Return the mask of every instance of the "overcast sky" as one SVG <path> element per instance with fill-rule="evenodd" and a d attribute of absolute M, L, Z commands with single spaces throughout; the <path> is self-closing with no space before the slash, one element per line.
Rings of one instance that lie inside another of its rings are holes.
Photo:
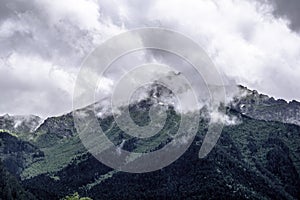
<path fill-rule="evenodd" d="M 35 114 L 44 117 L 65 113 L 72 109 L 72 96 L 75 79 L 81 63 L 88 54 L 105 40 L 119 33 L 135 28 L 153 26 L 169 28 L 180 32 L 194 39 L 208 54 L 218 68 L 238 83 L 275 97 L 288 100 L 295 99 L 300 100 L 300 0 L 294 0 L 191 0 L 187 1 L 177 0 L 128 1 L 96 0 L 1 0 L 0 5 L 0 114 Z M 113 84 L 108 81 L 107 90 Z"/>

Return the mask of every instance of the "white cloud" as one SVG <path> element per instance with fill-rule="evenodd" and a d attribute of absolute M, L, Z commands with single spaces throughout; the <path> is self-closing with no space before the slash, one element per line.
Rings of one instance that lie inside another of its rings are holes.
<path fill-rule="evenodd" d="M 299 100 L 300 96 L 299 92 L 300 88 L 297 79 L 300 80 L 300 39 L 299 35 L 288 28 L 288 22 L 281 19 L 274 18 L 271 14 L 272 8 L 268 6 L 259 6 L 250 1 L 237 1 L 231 0 L 209 1 L 191 1 L 185 2 L 173 0 L 171 1 L 157 1 L 149 10 L 147 14 L 149 19 L 156 20 L 160 20 L 162 25 L 175 29 L 188 35 L 198 42 L 208 53 L 219 69 L 223 70 L 228 75 L 234 77 L 240 83 L 256 89 L 262 92 L 278 97 L 289 99 L 295 98 Z M 288 86 L 292 90 L 287 90 Z"/>
<path fill-rule="evenodd" d="M 4 0 L 2 8 L 0 5 L 0 60 L 1 92 L 4 93 L 1 102 L 0 113 L 35 113 L 45 115 L 59 114 L 71 108 L 66 99 L 70 99 L 70 95 L 73 90 L 74 78 L 83 59 L 99 44 L 110 37 L 127 29 L 150 26 L 159 26 L 174 29 L 190 37 L 201 45 L 219 69 L 223 70 L 226 74 L 234 78 L 237 82 L 270 95 L 287 99 L 300 99 L 300 44 L 300 35 L 291 31 L 287 19 L 273 17 L 273 11 L 272 5 L 261 4 L 255 1 L 243 0 L 201 0 L 183 1 L 179 0 L 128 1 L 84 0 L 61 0 L 29 1 L 25 4 L 20 1 L 12 1 Z M 112 83 L 108 81 L 103 86 L 105 90 L 110 90 Z"/>
<path fill-rule="evenodd" d="M 69 111 L 72 107 L 71 106 L 72 101 L 71 101 L 73 86 L 75 78 L 75 74 L 70 73 L 64 70 L 59 66 L 55 66 L 51 63 L 43 60 L 38 57 L 23 55 L 14 53 L 6 60 L 6 66 L 0 66 L 0 85 L 2 98 L 0 100 L 0 108 L 1 112 L 20 114 L 37 113 L 43 117 Z"/>
<path fill-rule="evenodd" d="M 44 116 L 57 115 L 72 110 L 72 95 L 74 88 L 74 84 L 77 72 L 84 58 L 102 41 L 122 31 L 122 29 L 111 22 L 109 17 L 100 17 L 99 7 L 96 1 L 79 0 L 75 2 L 67 0 L 59 1 L 54 1 L 29 1 L 26 5 L 19 1 L 5 2 L 1 3 L 0 10 L 6 11 L 6 16 L 0 14 L 0 63 L 1 91 L 2 95 L 0 109 L 0 113 L 21 114 L 36 114 Z"/>
<path fill-rule="evenodd" d="M 48 20 L 54 25 L 65 19 L 70 21 L 73 24 L 78 24 L 78 26 L 84 30 L 88 30 L 97 29 L 101 27 L 99 21 L 100 17 L 99 8 L 97 2 L 90 0 L 91 1 L 85 0 L 76 0 L 76 3 L 72 0 L 46 0 L 44 1 L 36 1 L 39 6 L 40 4 L 40 9 L 47 11 L 48 15 Z"/>
<path fill-rule="evenodd" d="M 210 123 L 215 124 L 213 123 L 218 123 L 228 126 L 232 125 L 236 125 L 242 122 L 236 117 L 234 116 L 229 116 L 219 111 L 215 110 L 211 110 L 209 113 L 210 117 Z"/>

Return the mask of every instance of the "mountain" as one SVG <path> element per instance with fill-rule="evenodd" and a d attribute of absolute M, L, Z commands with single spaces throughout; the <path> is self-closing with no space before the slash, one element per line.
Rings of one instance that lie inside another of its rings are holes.
<path fill-rule="evenodd" d="M 29 140 L 31 134 L 27 134 L 29 133 L 33 133 L 39 126 L 43 121 L 43 119 L 37 116 L 33 115 L 27 115 L 29 116 L 23 115 L 17 115 L 13 116 L 6 114 L 7 115 L 0 116 L 0 130 L 4 130 L 17 134 L 21 137 L 23 137 L 21 136 L 28 137 Z M 22 135 L 25 133 L 27 135 Z"/>
<path fill-rule="evenodd" d="M 276 121 L 293 124 L 300 125 L 300 103 L 294 100 L 289 102 L 282 99 L 275 100 L 274 98 L 263 94 L 259 94 L 258 92 L 254 90 L 252 91 L 245 87 L 239 85 L 239 94 L 232 103 L 232 107 L 234 108 L 243 114 L 253 118 L 258 119 L 270 121 Z"/>
<path fill-rule="evenodd" d="M 40 199 L 58 199 L 77 192 L 82 196 L 86 196 L 96 199 L 122 199 L 126 198 L 135 199 L 164 199 L 168 198 L 177 199 L 299 199 L 300 177 L 300 129 L 297 111 L 299 103 L 295 101 L 289 103 L 259 94 L 244 87 L 239 87 L 239 94 L 235 97 L 233 102 L 227 106 L 226 111 L 229 119 L 235 119 L 230 123 L 226 124 L 216 145 L 206 158 L 199 159 L 198 154 L 209 124 L 209 116 L 205 115 L 205 111 L 201 110 L 202 115 L 196 136 L 190 148 L 176 161 L 163 169 L 147 173 L 134 174 L 117 171 L 99 162 L 83 146 L 76 130 L 72 113 L 57 117 L 51 117 L 45 120 L 35 131 L 31 132 L 32 138 L 22 137 L 6 132 L 2 137 L 7 141 L 14 141 L 3 143 L 2 148 L 10 149 L 0 154 L 1 158 L 9 158 L 15 155 L 12 144 L 20 142 L 30 146 L 24 147 L 19 144 L 16 151 L 21 152 L 25 155 L 39 155 L 37 160 L 27 159 L 26 164 L 18 172 L 11 170 L 13 174 L 17 176 L 22 186 Z M 95 105 L 99 124 L 113 143 L 131 152 L 151 152 L 161 148 L 172 140 L 172 134 L 177 132 L 181 116 L 177 112 L 171 100 L 174 96 L 166 89 L 157 85 L 147 89 L 147 95 L 129 105 L 130 117 L 140 126 L 144 126 L 150 123 L 149 111 L 152 106 L 163 106 L 167 114 L 166 122 L 162 130 L 152 137 L 144 139 L 138 139 L 127 134 L 119 127 L 105 103 L 98 102 L 81 110 L 84 114 L 91 112 Z M 17 134 L 25 135 L 29 134 L 24 132 Z"/>
<path fill-rule="evenodd" d="M 16 178 L 9 173 L 0 161 L 0 199 L 13 200 L 11 199 L 26 200 L 35 200 L 36 198 L 34 195 L 27 191 L 21 186 Z"/>
<path fill-rule="evenodd" d="M 0 156 L 2 161 L 4 165 L 8 170 L 10 172 L 18 177 L 25 168 L 29 166 L 33 163 L 43 159 L 44 157 L 44 153 L 35 146 L 32 144 L 26 141 L 24 141 L 13 135 L 10 133 L 1 130 L 0 135 Z"/>
<path fill-rule="evenodd" d="M 242 117 L 243 123 L 235 126 L 228 126 L 224 129 L 220 139 L 211 153 L 204 159 L 198 159 L 199 148 L 205 133 L 206 125 L 202 125 L 192 145 L 185 154 L 169 166 L 154 172 L 138 174 L 131 174 L 114 170 L 102 164 L 88 153 L 75 158 L 72 162 L 62 169 L 53 173 L 46 173 L 23 181 L 24 186 L 34 193 L 45 198 L 52 194 L 54 199 L 77 191 L 81 194 L 96 199 L 119 199 L 128 198 L 133 199 L 154 198 L 158 199 L 169 198 L 180 199 L 184 198 L 217 199 L 223 198 L 228 199 L 296 199 L 299 195 L 299 151 L 300 127 L 276 122 L 268 122 Z"/>

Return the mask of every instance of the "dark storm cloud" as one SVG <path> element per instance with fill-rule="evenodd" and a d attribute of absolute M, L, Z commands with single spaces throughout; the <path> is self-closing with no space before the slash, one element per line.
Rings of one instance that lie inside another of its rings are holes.
<path fill-rule="evenodd" d="M 269 0 L 274 6 L 275 10 L 274 11 L 274 15 L 280 17 L 285 17 L 289 19 L 291 23 L 290 24 L 290 28 L 296 31 L 300 31 L 300 1 L 298 0 Z"/>

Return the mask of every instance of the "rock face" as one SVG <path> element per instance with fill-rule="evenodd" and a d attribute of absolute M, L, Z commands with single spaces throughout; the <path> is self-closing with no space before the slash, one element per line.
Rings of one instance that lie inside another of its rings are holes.
<path fill-rule="evenodd" d="M 74 136 L 76 132 L 76 130 L 74 126 L 74 122 L 73 118 L 72 113 L 68 113 L 70 114 L 63 115 L 59 117 L 52 117 L 48 118 L 38 127 L 34 133 L 36 139 L 35 143 L 42 147 L 50 146 L 58 140 L 60 139 L 67 138 Z"/>
<path fill-rule="evenodd" d="M 293 124 L 300 125 L 300 103 L 294 100 L 290 102 L 280 99 L 276 100 L 272 97 L 263 94 L 259 94 L 256 90 L 252 91 L 243 86 L 239 86 L 240 89 L 239 96 L 235 98 L 231 105 L 235 109 L 243 114 L 253 118 L 262 120 L 271 121 L 276 121 Z"/>

